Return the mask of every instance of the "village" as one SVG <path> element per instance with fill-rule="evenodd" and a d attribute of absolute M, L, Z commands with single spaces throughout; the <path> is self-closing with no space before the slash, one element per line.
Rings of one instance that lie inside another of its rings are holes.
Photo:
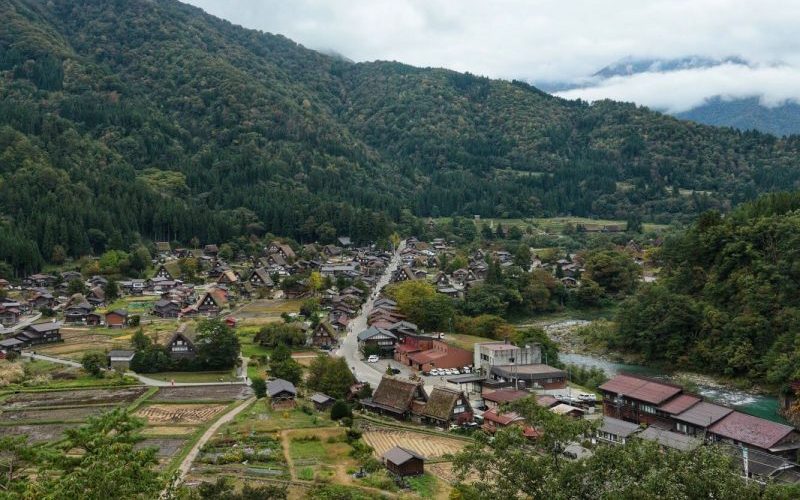
<path fill-rule="evenodd" d="M 800 433 L 791 426 L 755 417 L 705 399 L 672 383 L 629 374 L 615 375 L 593 390 L 575 383 L 567 369 L 551 364 L 541 343 L 424 329 L 403 310 L 393 290 L 413 281 L 434 288 L 437 296 L 458 299 L 488 279 L 493 267 L 519 266 L 519 256 L 498 248 L 476 249 L 462 267 L 445 271 L 441 263 L 457 256 L 452 244 L 444 238 L 398 240 L 388 248 L 355 245 L 345 236 L 334 244 L 291 245 L 278 239 L 266 243 L 258 255 L 233 255 L 212 243 L 191 251 L 156 242 L 149 278 L 86 276 L 75 270 L 29 276 L 15 283 L 0 279 L 1 363 L 20 365 L 25 374 L 6 382 L 10 390 L 0 389 L 0 435 L 26 435 L 37 443 L 57 442 L 64 431 L 105 410 L 122 406 L 147 420 L 144 444 L 157 447 L 163 469 L 175 471 L 189 485 L 221 475 L 233 475 L 247 480 L 280 482 L 302 492 L 313 484 L 330 482 L 376 494 L 409 492 L 424 498 L 446 498 L 453 480 L 452 457 L 470 443 L 475 432 L 490 434 L 516 426 L 533 444 L 542 432 L 506 405 L 530 399 L 561 418 L 591 421 L 593 432 L 561 449 L 564 459 L 576 459 L 592 455 L 594 447 L 623 445 L 634 438 L 653 442 L 664 448 L 687 451 L 715 442 L 738 461 L 743 476 L 762 481 L 800 482 L 800 466 L 796 464 Z M 581 286 L 582 262 L 573 254 L 543 261 L 534 251 L 525 263 L 526 271 L 545 273 L 567 290 Z M 210 339 L 200 333 L 212 322 L 236 337 L 239 343 L 229 366 L 210 368 L 197 364 Z M 341 359 L 350 378 L 337 394 L 327 394 L 311 379 L 314 368 Z M 95 378 L 85 376 L 87 352 L 103 356 Z M 641 266 L 642 249 L 631 243 L 625 248 Z M 165 359 L 152 361 L 151 351 Z"/>

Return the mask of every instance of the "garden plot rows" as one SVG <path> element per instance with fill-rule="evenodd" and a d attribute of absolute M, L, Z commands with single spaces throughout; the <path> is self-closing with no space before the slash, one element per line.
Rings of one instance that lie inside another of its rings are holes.
<path fill-rule="evenodd" d="M 123 404 L 133 402 L 147 391 L 147 387 L 133 387 L 129 388 L 109 389 L 95 389 L 21 393 L 10 396 L 3 401 L 2 410 L 37 408 L 50 408 L 60 406 L 96 405 Z"/>
<path fill-rule="evenodd" d="M 467 445 L 465 441 L 421 433 L 406 431 L 381 429 L 368 431 L 363 434 L 363 440 L 375 450 L 375 454 L 379 457 L 394 446 L 398 446 L 412 450 L 422 455 L 428 459 L 440 458 L 447 454 L 453 454 L 462 450 Z"/>
<path fill-rule="evenodd" d="M 186 439 L 176 438 L 147 438 L 136 444 L 136 448 L 139 449 L 149 447 L 153 447 L 157 448 L 157 457 L 162 458 L 170 458 L 176 455 L 183 447 L 186 443 Z"/>
<path fill-rule="evenodd" d="M 0 422 L 6 423 L 15 422 L 80 422 L 91 416 L 98 415 L 105 412 L 113 410 L 115 406 L 90 406 L 88 407 L 66 408 L 55 407 L 48 409 L 31 409 L 7 411 L 7 410 L 0 411 Z"/>
<path fill-rule="evenodd" d="M 152 404 L 144 407 L 135 413 L 136 415 L 147 419 L 148 423 L 152 425 L 167 424 L 198 424 L 206 422 L 212 419 L 224 410 L 225 405 L 189 404 Z"/>

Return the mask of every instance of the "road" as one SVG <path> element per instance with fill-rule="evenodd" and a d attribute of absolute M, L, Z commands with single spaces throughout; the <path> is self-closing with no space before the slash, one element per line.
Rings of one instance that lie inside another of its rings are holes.
<path fill-rule="evenodd" d="M 249 381 L 246 377 L 247 371 L 247 362 L 244 358 L 239 373 L 239 377 L 244 377 L 242 382 L 173 382 L 154 379 L 149 377 L 132 372 L 126 372 L 125 375 L 136 378 L 144 385 L 156 387 L 201 386 L 224 385 L 240 384 L 245 383 L 249 385 Z M 78 368 L 83 367 L 80 363 L 70 360 L 23 351 L 20 355 L 25 358 L 40 360 Z"/>
<path fill-rule="evenodd" d="M 381 289 L 389 283 L 394 272 L 401 265 L 400 252 L 405 246 L 405 241 L 401 241 L 399 245 L 383 274 L 377 282 L 374 291 L 363 305 L 360 314 L 351 320 L 348 327 L 348 332 L 336 353 L 337 356 L 344 357 L 359 381 L 368 382 L 373 388 L 377 386 L 384 374 L 362 360 L 358 347 L 357 334 L 367 328 L 367 317 L 373 307 L 376 298 L 379 294 Z"/>
<path fill-rule="evenodd" d="M 202 447 L 216 432 L 221 426 L 231 421 L 241 412 L 250 406 L 257 398 L 251 397 L 232 409 L 227 413 L 222 416 L 210 426 L 194 445 L 177 469 L 177 476 L 175 480 L 175 484 L 179 484 L 190 470 L 192 464 Z"/>

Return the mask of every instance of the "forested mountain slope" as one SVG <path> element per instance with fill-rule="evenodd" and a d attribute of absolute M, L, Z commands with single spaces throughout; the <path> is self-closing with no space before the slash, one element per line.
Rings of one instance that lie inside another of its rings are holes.
<path fill-rule="evenodd" d="M 33 270 L 61 244 L 71 256 L 127 246 L 141 238 L 212 242 L 269 231 L 305 240 L 349 234 L 359 242 L 386 236 L 394 223 L 414 215 L 475 214 L 501 216 L 569 214 L 623 217 L 635 209 L 650 219 L 665 221 L 751 198 L 760 192 L 795 186 L 800 178 L 799 140 L 699 126 L 624 104 L 603 101 L 592 106 L 556 99 L 522 83 L 491 80 L 439 69 L 423 69 L 385 62 L 356 64 L 308 50 L 285 38 L 240 28 L 173 0 L 0 0 L 0 203 L 0 255 L 21 271 Z"/>

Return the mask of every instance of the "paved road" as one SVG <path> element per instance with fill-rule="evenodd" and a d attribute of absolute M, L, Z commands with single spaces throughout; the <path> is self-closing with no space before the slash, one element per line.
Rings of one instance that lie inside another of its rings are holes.
<path fill-rule="evenodd" d="M 18 331 L 23 329 L 37 321 L 43 316 L 39 311 L 35 315 L 28 317 L 9 328 L 14 331 Z"/>
<path fill-rule="evenodd" d="M 358 347 L 357 334 L 367 328 L 367 316 L 372 309 L 376 297 L 382 288 L 389 283 L 392 275 L 401 263 L 400 252 L 405 246 L 405 241 L 402 241 L 375 287 L 374 292 L 362 306 L 360 314 L 350 321 L 347 334 L 336 353 L 339 357 L 344 357 L 359 381 L 368 382 L 373 388 L 377 386 L 381 379 L 383 373 L 362 360 Z"/>

